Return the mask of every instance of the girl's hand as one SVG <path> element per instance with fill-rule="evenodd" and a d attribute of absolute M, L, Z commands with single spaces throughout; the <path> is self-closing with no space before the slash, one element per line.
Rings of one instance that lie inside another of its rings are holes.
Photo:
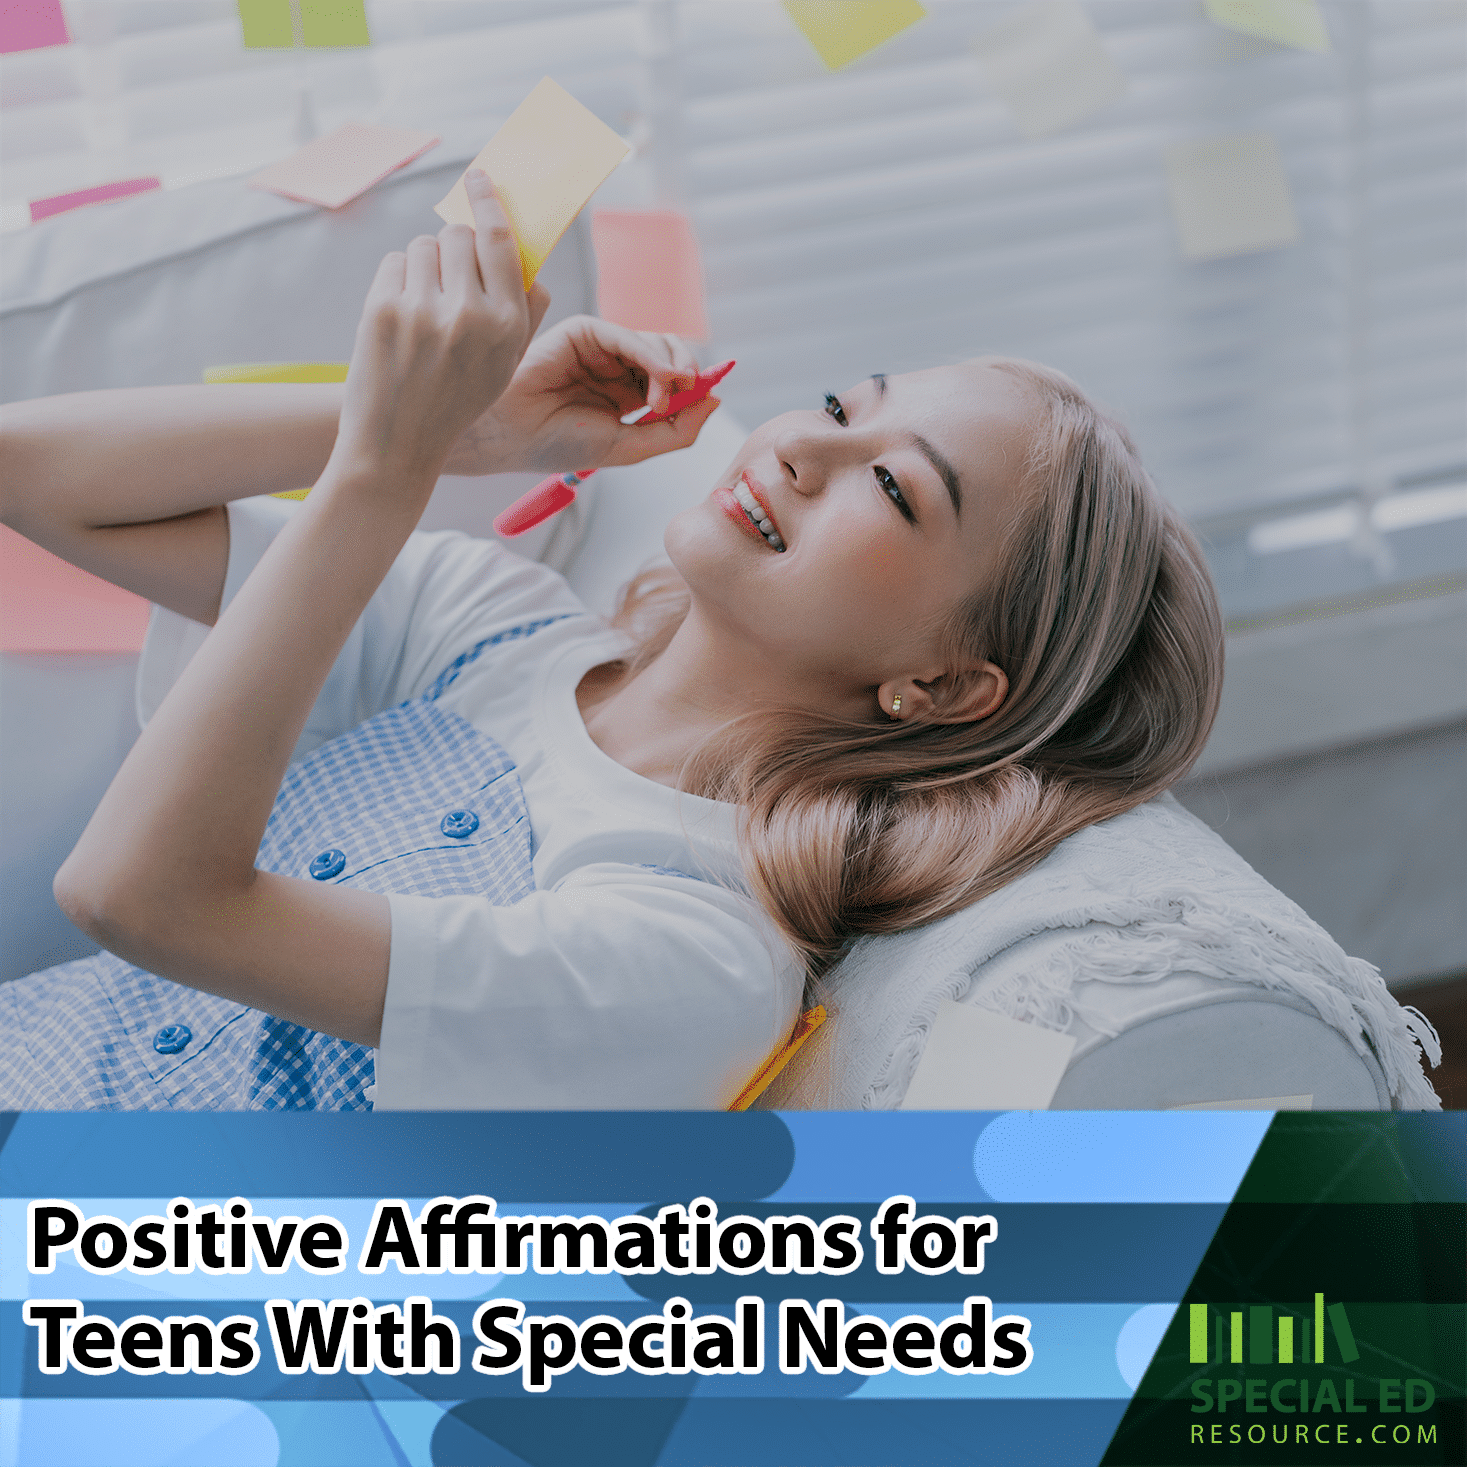
<path fill-rule="evenodd" d="M 486 174 L 474 169 L 465 181 L 475 218 L 475 230 L 448 224 L 435 237 L 424 235 L 383 259 L 366 299 L 348 374 L 333 461 L 353 471 L 404 473 L 418 479 L 435 479 L 456 439 L 505 389 L 550 301 L 538 284 L 525 294 L 514 235 Z"/>
<path fill-rule="evenodd" d="M 460 436 L 444 468 L 450 474 L 473 475 L 519 469 L 558 470 L 629 464 L 691 444 L 720 401 L 712 396 L 661 423 L 624 426 L 619 418 L 649 403 L 655 411 L 665 410 L 674 391 L 687 389 L 699 370 L 692 352 L 676 336 L 636 332 L 593 317 L 577 315 L 560 323 L 531 344 L 504 393 Z"/>

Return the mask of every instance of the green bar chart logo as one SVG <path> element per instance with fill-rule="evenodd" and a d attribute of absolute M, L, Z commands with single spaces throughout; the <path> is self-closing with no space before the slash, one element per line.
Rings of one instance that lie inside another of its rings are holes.
<path fill-rule="evenodd" d="M 1326 1363 L 1326 1335 L 1332 1333 L 1339 1363 L 1352 1363 L 1361 1356 L 1343 1303 L 1326 1304 L 1323 1293 L 1314 1294 L 1313 1308 L 1295 1313 L 1270 1304 L 1255 1304 L 1234 1309 L 1198 1303 L 1189 1305 L 1189 1363 L 1196 1364 L 1244 1363 L 1246 1338 L 1246 1363 L 1255 1365 L 1307 1363 Z"/>

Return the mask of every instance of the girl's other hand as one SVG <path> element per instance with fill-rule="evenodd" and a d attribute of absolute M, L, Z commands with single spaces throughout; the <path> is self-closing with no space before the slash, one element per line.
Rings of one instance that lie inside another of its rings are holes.
<path fill-rule="evenodd" d="M 576 316 L 559 323 L 530 345 L 505 391 L 457 441 L 445 467 L 447 473 L 472 475 L 520 469 L 559 470 L 629 464 L 691 444 L 720 401 L 712 396 L 661 423 L 622 425 L 621 417 L 649 403 L 655 411 L 665 410 L 673 393 L 690 387 L 699 367 L 690 349 L 676 336 L 633 331 L 594 317 Z"/>
<path fill-rule="evenodd" d="M 516 241 L 487 174 L 475 169 L 465 182 L 475 218 L 475 230 L 448 224 L 437 235 L 416 237 L 404 252 L 392 252 L 382 260 L 365 302 L 349 369 L 333 459 L 353 470 L 388 471 L 434 481 L 456 440 L 506 388 L 550 301 L 538 283 L 525 293 Z"/>

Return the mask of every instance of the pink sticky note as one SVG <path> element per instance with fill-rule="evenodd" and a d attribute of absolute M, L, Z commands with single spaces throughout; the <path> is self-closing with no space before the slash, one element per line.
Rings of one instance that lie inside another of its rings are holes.
<path fill-rule="evenodd" d="M 90 205 L 161 188 L 158 177 L 144 177 L 120 181 L 33 201 L 29 205 L 32 223 L 56 214 Z"/>
<path fill-rule="evenodd" d="M 300 201 L 339 209 L 394 171 L 417 158 L 441 141 L 431 132 L 349 122 L 302 147 L 291 156 L 252 175 L 247 181 L 252 187 L 272 191 Z"/>
<path fill-rule="evenodd" d="M 8 528 L 0 527 L 0 650 L 15 653 L 131 653 L 142 649 L 151 608 L 146 600 L 68 564 Z"/>
<path fill-rule="evenodd" d="M 599 209 L 593 211 L 592 230 L 598 270 L 598 310 L 602 318 L 633 329 L 669 333 L 700 340 L 709 339 L 702 266 L 698 244 L 688 218 L 675 210 L 638 211 Z"/>
<path fill-rule="evenodd" d="M 0 54 L 70 43 L 70 38 L 59 0 L 0 0 Z"/>

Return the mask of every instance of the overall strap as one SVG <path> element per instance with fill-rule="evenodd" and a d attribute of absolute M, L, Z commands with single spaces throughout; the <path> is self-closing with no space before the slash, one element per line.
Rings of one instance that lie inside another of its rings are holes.
<path fill-rule="evenodd" d="M 485 649 L 498 644 L 527 637 L 553 623 L 570 618 L 578 613 L 563 613 L 558 615 L 539 619 L 507 629 L 481 641 L 467 651 L 461 654 L 444 669 L 421 696 L 423 701 L 436 701 L 441 695 L 457 678 L 462 670 L 476 660 Z"/>

